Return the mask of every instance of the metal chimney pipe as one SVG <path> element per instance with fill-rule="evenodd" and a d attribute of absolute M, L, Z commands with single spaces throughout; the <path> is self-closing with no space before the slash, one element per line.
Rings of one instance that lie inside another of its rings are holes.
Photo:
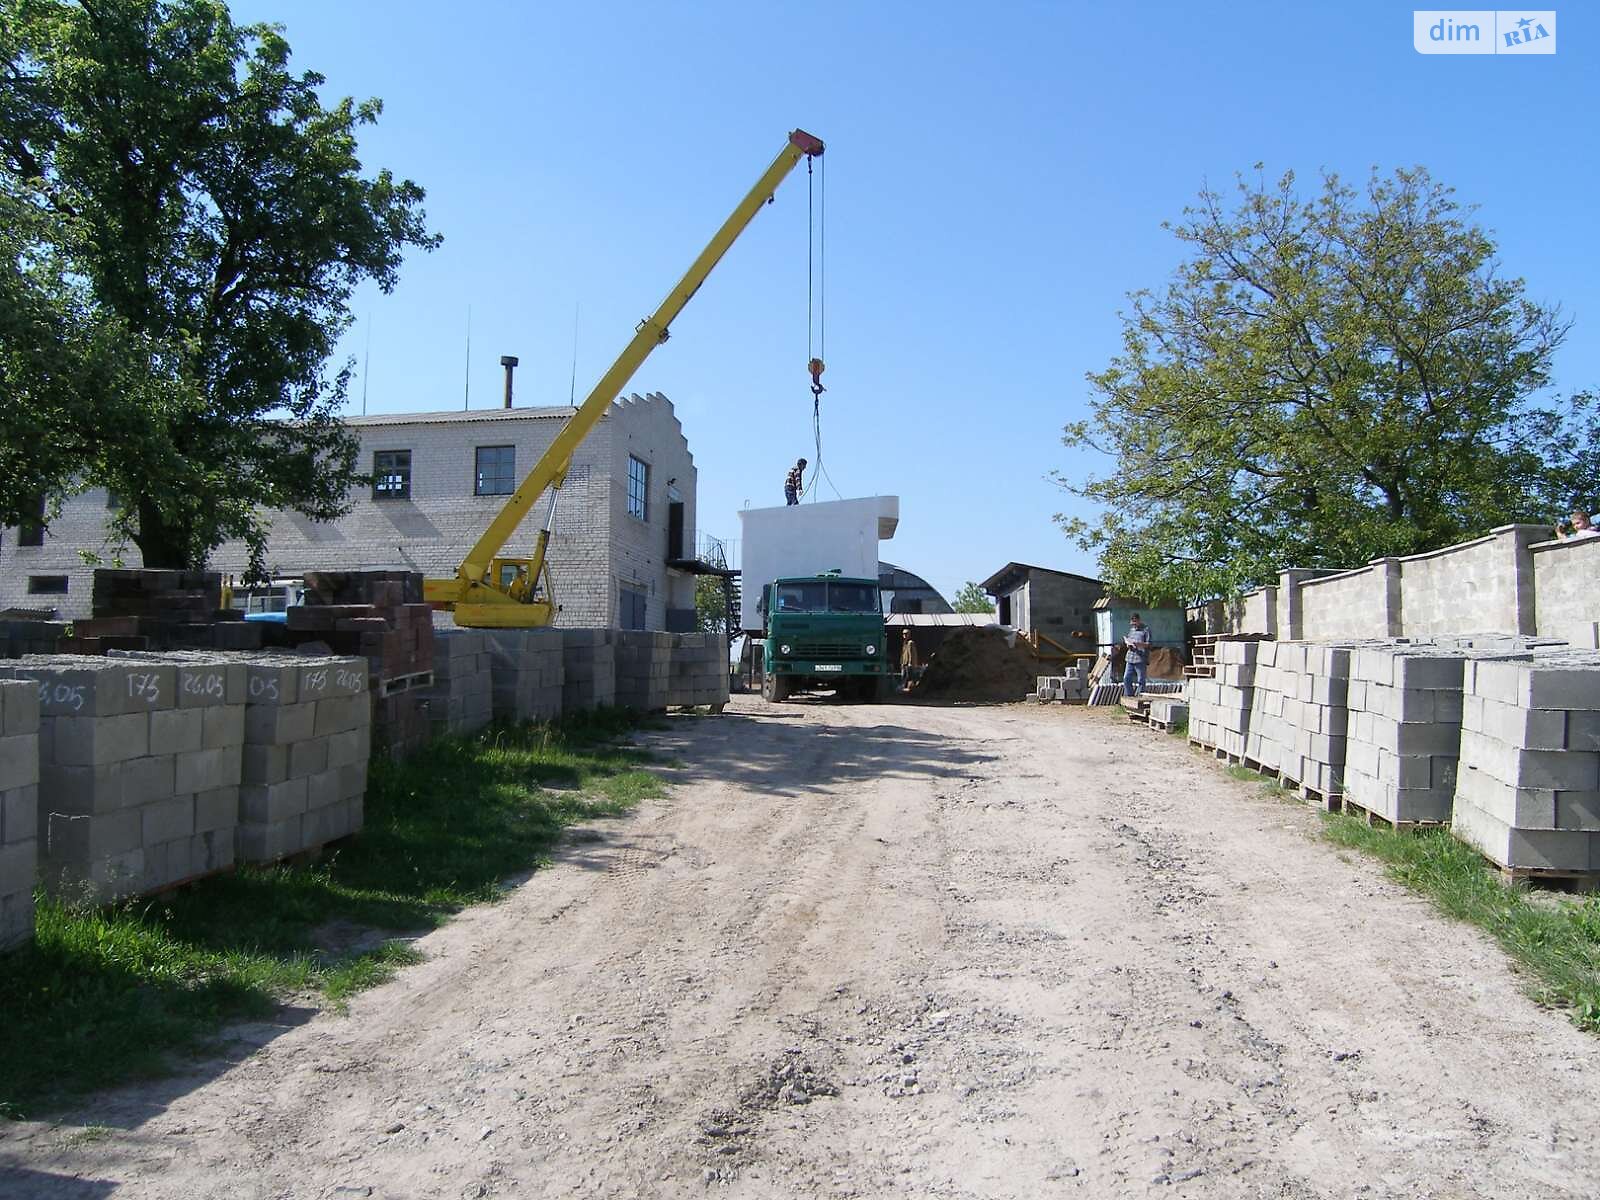
<path fill-rule="evenodd" d="M 516 356 L 504 355 L 500 357 L 500 363 L 505 369 L 504 398 L 504 407 L 510 410 L 513 406 L 513 373 L 520 360 Z"/>

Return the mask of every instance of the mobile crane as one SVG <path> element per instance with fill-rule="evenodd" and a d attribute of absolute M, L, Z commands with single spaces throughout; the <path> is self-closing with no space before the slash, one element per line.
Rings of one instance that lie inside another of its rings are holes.
<path fill-rule="evenodd" d="M 457 625 L 482 628 L 527 628 L 551 625 L 557 610 L 547 560 L 547 551 L 560 488 L 570 468 L 573 454 L 655 347 L 668 339 L 670 326 L 719 261 L 799 161 L 823 155 L 824 142 L 810 134 L 797 129 L 790 134 L 784 147 L 652 315 L 638 323 L 634 336 L 565 425 L 466 556 L 453 578 L 424 580 L 424 599 L 436 607 L 452 611 Z M 508 557 L 500 553 L 544 490 L 551 489 L 550 508 L 530 558 Z M 821 360 L 808 364 L 815 382 L 821 375 Z"/>

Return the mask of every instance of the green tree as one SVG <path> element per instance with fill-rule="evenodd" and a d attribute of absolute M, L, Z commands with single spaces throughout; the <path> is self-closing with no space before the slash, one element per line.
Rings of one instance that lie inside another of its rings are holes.
<path fill-rule="evenodd" d="M 330 373 L 327 360 L 350 319 L 349 296 L 362 280 L 393 289 L 404 248 L 438 245 L 423 223 L 422 189 L 383 170 L 366 178 L 357 157 L 356 133 L 382 111 L 378 101 L 322 103 L 320 75 L 289 72 L 289 46 L 275 26 L 236 26 L 219 0 L 0 0 L 0 172 L 23 201 L 68 221 L 80 234 L 59 246 L 99 315 L 122 334 L 116 371 L 142 380 L 110 439 L 76 421 L 62 438 L 78 462 L 77 485 L 104 484 L 123 499 L 118 531 L 138 545 L 147 566 L 199 566 L 221 541 L 243 537 L 258 558 L 265 538 L 260 509 L 293 509 L 325 521 L 347 510 L 358 443 L 338 422 L 352 365 Z"/>
<path fill-rule="evenodd" d="M 991 613 L 995 611 L 993 603 L 987 595 L 976 582 L 968 581 L 959 588 L 954 597 L 953 606 L 955 612 L 976 614 Z"/>
<path fill-rule="evenodd" d="M 701 575 L 696 577 L 695 599 L 698 629 L 704 633 L 727 633 L 726 604 L 722 577 L 713 575 Z"/>
<path fill-rule="evenodd" d="M 1102 572 L 1111 589 L 1149 599 L 1196 599 L 1265 582 L 1280 566 L 1356 566 L 1377 557 L 1435 549 L 1512 521 L 1548 522 L 1600 480 L 1600 451 L 1593 396 L 1540 402 L 1567 326 L 1556 309 L 1528 299 L 1523 281 L 1501 273 L 1492 238 L 1421 168 L 1372 177 L 1362 192 L 1327 174 L 1314 198 L 1301 198 L 1290 173 L 1275 185 L 1239 180 L 1233 204 L 1208 189 L 1171 229 L 1189 252 L 1164 290 L 1135 292 L 1123 321 L 1122 352 L 1090 379 L 1094 417 L 1066 426 L 1065 444 L 1099 450 L 1115 459 L 1109 474 L 1078 481 L 1056 474 L 1063 488 L 1102 507 L 1099 521 L 1057 516 L 1069 535 L 1101 554 Z"/>

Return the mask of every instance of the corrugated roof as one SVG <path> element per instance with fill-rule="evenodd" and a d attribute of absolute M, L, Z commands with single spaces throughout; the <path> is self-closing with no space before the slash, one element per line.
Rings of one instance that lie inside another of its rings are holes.
<path fill-rule="evenodd" d="M 923 613 L 893 613 L 885 616 L 885 626 L 928 626 L 973 627 L 998 626 L 994 614 L 952 613 L 931 614 Z"/>

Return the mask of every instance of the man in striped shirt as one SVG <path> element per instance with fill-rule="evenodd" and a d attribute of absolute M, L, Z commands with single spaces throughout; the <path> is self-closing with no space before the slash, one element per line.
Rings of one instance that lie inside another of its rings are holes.
<path fill-rule="evenodd" d="M 784 486 L 786 505 L 793 506 L 799 504 L 799 495 L 803 486 L 803 476 L 808 461 L 801 457 L 787 475 Z"/>

